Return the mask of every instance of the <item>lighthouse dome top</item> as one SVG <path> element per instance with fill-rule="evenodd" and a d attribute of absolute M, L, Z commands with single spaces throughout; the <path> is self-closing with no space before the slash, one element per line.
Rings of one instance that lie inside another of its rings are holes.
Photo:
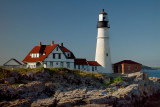
<path fill-rule="evenodd" d="M 107 14 L 104 10 L 104 8 L 100 14 L 102 14 L 107 15 Z"/>

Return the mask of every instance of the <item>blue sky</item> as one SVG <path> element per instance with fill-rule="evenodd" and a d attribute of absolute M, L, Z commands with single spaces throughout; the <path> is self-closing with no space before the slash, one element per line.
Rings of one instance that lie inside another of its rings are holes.
<path fill-rule="evenodd" d="M 96 47 L 96 43 L 97 29 L 96 27 L 99 13 L 104 9 L 108 13 L 109 21 L 111 27 L 109 30 L 110 40 L 111 58 L 113 63 L 126 59 L 133 60 L 149 66 L 160 66 L 160 0 L 0 0 L 0 65 L 1 65 L 11 58 L 15 58 L 21 61 L 29 52 L 34 46 L 38 45 L 40 40 L 43 44 L 50 44 L 51 40 L 55 40 L 55 43 L 59 43 L 63 42 L 65 46 L 69 49 L 74 53 L 76 57 L 83 58 L 90 60 L 94 60 Z"/>

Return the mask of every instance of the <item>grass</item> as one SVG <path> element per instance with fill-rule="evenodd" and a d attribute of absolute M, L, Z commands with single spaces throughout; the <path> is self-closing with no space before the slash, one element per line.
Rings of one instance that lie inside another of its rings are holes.
<path fill-rule="evenodd" d="M 121 76 L 118 76 L 113 79 L 108 79 L 108 80 L 104 82 L 103 87 L 106 88 L 111 84 L 114 83 L 122 82 L 123 81 Z"/>
<path fill-rule="evenodd" d="M 34 69 L 28 68 L 21 68 L 14 71 L 16 71 L 20 73 L 21 74 L 25 74 L 26 72 L 39 71 L 49 71 L 50 75 L 53 75 L 55 71 L 56 72 L 57 72 L 61 74 L 67 73 L 78 74 L 82 76 L 97 77 L 104 77 L 104 74 L 100 73 L 92 72 L 77 70 L 74 70 L 66 68 L 61 67 L 55 68 L 47 68 L 41 67 L 39 68 L 32 68 Z M 6 70 L 7 69 L 0 68 L 0 71 L 4 71 L 3 74 Z M 9 69 L 8 71 L 10 71 Z"/>
<path fill-rule="evenodd" d="M 25 74 L 26 72 L 39 71 L 44 71 L 46 69 L 43 67 L 39 67 L 41 68 L 32 68 L 34 69 L 28 68 L 22 68 L 15 70 L 17 71 L 21 74 Z"/>
<path fill-rule="evenodd" d="M 47 68 L 42 67 L 38 68 L 32 68 L 34 69 L 28 68 L 21 68 L 14 71 L 16 71 L 20 73 L 21 74 L 26 74 L 28 72 L 44 71 L 48 71 L 51 76 L 53 76 L 55 72 L 56 73 L 63 75 L 65 74 L 66 76 L 66 74 L 69 75 L 71 74 L 84 77 L 98 78 L 101 77 L 99 78 L 104 77 L 105 77 L 107 76 L 101 73 L 91 72 L 78 70 L 74 70 L 66 68 L 61 67 L 57 68 Z M 9 70 L 1 68 L 0 69 L 0 79 L 5 78 L 7 77 L 8 73 L 12 71 L 13 70 Z"/>
<path fill-rule="evenodd" d="M 2 68 L 0 68 L 0 79 L 6 78 L 8 75 L 9 71 Z"/>
<path fill-rule="evenodd" d="M 123 81 L 121 77 L 120 76 L 116 77 L 113 81 L 113 83 L 122 82 Z"/>
<path fill-rule="evenodd" d="M 67 74 L 65 73 L 70 74 L 76 74 L 82 76 L 94 77 L 98 78 L 96 77 L 103 77 L 103 75 L 99 73 L 92 72 L 88 72 L 79 70 L 72 70 L 67 68 L 63 68 L 61 67 L 59 68 L 46 68 L 47 71 L 49 71 L 49 74 L 52 75 L 56 72 L 60 74 Z"/>

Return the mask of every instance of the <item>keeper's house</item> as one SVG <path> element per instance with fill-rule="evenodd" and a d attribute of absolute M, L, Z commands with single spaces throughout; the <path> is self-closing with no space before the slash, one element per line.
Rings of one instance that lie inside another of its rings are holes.
<path fill-rule="evenodd" d="M 116 63 L 112 66 L 114 66 L 114 73 L 122 73 L 122 74 L 126 73 L 130 73 L 137 72 L 141 71 L 142 67 L 142 64 L 139 63 L 131 60 L 124 60 L 122 61 L 121 61 L 117 63 Z"/>
<path fill-rule="evenodd" d="M 87 61 L 86 59 L 82 59 L 76 58 L 72 52 L 70 50 L 63 46 L 63 43 L 59 44 L 54 44 L 54 43 L 52 40 L 50 45 L 42 45 L 41 42 L 39 42 L 39 46 L 35 46 L 24 59 L 22 62 L 25 63 L 26 67 L 35 68 L 39 68 L 37 67 L 43 66 L 45 68 L 63 67 L 74 69 L 84 70 L 88 71 L 92 71 L 99 72 L 100 68 L 101 70 L 101 66 L 98 62 L 94 61 Z"/>

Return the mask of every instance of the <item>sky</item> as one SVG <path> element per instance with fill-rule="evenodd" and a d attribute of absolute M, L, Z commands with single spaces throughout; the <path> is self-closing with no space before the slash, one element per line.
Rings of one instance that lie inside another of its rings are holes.
<path fill-rule="evenodd" d="M 131 60 L 136 61 L 145 65 L 155 67 L 160 67 L 160 0 L 0 0 L 0 66 L 6 62 L 11 58 L 15 58 L 20 61 L 22 61 L 32 48 L 37 45 L 41 41 L 42 43 L 47 45 L 51 43 L 51 40 L 59 44 L 63 42 L 65 47 L 71 50 L 77 58 L 85 58 L 88 60 L 94 60 L 95 58 L 97 30 L 96 26 L 98 21 L 98 16 L 100 12 L 104 9 L 108 14 L 109 21 L 110 27 L 109 31 L 111 56 L 112 64 L 124 60 Z"/>

